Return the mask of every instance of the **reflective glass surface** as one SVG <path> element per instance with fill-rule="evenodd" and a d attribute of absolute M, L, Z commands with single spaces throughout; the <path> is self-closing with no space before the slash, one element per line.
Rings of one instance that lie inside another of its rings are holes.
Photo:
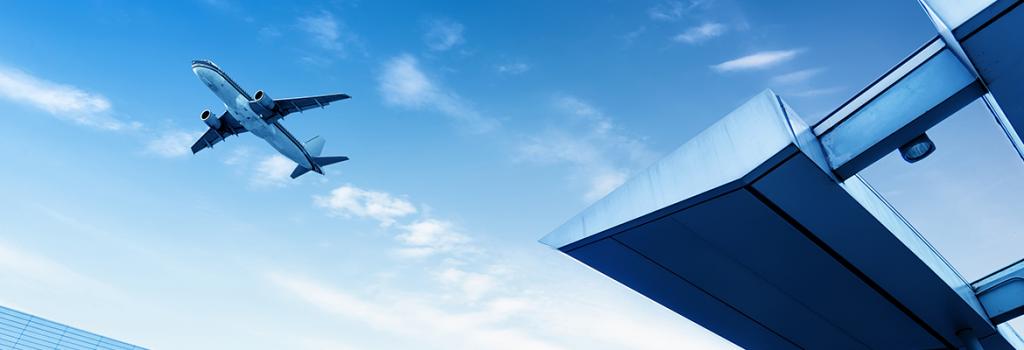
<path fill-rule="evenodd" d="M 39 349 L 62 350 L 142 350 L 143 348 L 71 327 L 0 306 L 0 349 L 5 350 Z"/>
<path fill-rule="evenodd" d="M 951 29 L 955 28 L 965 22 L 975 14 L 979 12 L 986 7 L 995 2 L 995 0 L 924 0 L 946 24 Z"/>
<path fill-rule="evenodd" d="M 972 282 L 1021 258 L 1021 249 L 1024 245 L 1024 204 L 1024 164 L 1015 152 L 983 102 L 978 99 L 927 132 L 938 148 L 932 155 L 913 164 L 906 163 L 896 150 L 860 174 L 895 207 L 951 264 L 967 281 Z"/>

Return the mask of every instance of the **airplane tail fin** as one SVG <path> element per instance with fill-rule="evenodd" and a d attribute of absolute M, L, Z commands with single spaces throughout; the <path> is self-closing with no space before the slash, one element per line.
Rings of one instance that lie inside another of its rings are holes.
<path fill-rule="evenodd" d="M 350 158 L 343 156 L 333 156 L 321 157 L 320 154 L 321 154 L 325 144 L 325 139 L 319 136 L 316 136 L 305 142 L 304 146 L 318 168 L 348 160 Z M 294 179 L 312 170 L 299 165 L 293 171 L 290 176 L 290 177 Z M 322 172 L 318 169 L 317 172 Z"/>
<path fill-rule="evenodd" d="M 320 156 L 324 147 L 326 140 L 318 135 L 305 142 L 305 147 L 307 151 L 311 156 L 315 157 Z"/>

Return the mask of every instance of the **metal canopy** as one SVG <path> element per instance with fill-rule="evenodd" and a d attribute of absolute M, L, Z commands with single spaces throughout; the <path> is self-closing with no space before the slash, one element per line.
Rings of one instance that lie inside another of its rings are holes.
<path fill-rule="evenodd" d="M 774 349 L 819 348 L 837 349 L 872 348 L 926 349 L 945 348 L 1024 349 L 1024 341 L 1004 322 L 1024 313 L 1024 261 L 972 284 L 964 280 L 905 220 L 856 173 L 921 134 L 972 101 L 982 97 L 1022 158 L 1024 151 L 1018 130 L 1024 130 L 1024 50 L 1017 42 L 1024 18 L 1020 0 L 981 1 L 928 0 L 921 2 L 940 34 L 811 129 L 771 90 L 758 95 L 540 240 L 741 346 Z"/>
<path fill-rule="evenodd" d="M 1012 349 L 1010 343 L 989 323 L 969 284 L 958 276 L 899 215 L 856 176 L 841 184 L 831 175 L 810 129 L 770 90 L 754 98 L 542 240 L 739 345 L 756 348 L 941 348 L 958 345 L 956 330 L 971 327 L 991 349 Z"/>

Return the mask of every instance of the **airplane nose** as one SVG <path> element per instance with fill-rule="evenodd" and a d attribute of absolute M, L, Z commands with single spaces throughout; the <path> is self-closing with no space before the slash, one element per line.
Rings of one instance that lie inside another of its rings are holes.
<path fill-rule="evenodd" d="M 205 60 L 192 60 L 192 65 L 193 67 L 200 66 L 215 66 L 211 61 Z"/>

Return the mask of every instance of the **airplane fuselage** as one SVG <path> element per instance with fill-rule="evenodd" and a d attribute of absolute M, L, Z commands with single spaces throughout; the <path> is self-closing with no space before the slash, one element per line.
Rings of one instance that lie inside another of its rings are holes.
<path fill-rule="evenodd" d="M 300 142 L 277 121 L 269 123 L 261 116 L 254 111 L 250 104 L 254 99 L 217 66 L 205 61 L 193 61 L 192 70 L 201 81 L 224 103 L 225 107 L 245 129 L 264 140 L 281 154 L 301 166 L 322 174 L 320 167 L 312 158 L 302 143 Z"/>

